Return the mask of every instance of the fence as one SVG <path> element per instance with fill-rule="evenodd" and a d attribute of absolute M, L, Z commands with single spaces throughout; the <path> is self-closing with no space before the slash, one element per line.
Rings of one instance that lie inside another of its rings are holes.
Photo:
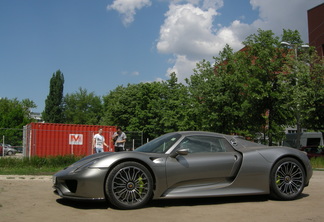
<path fill-rule="evenodd" d="M 2 128 L 0 128 L 0 129 L 0 149 L 1 151 L 0 156 L 4 156 L 5 152 L 5 148 L 4 150 L 3 147 L 7 147 L 16 149 L 18 153 L 22 153 L 23 149 L 22 140 L 23 136 L 23 129 Z"/>

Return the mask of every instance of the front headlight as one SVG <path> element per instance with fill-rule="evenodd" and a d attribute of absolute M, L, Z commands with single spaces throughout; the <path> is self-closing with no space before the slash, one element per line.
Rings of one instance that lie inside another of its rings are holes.
<path fill-rule="evenodd" d="M 95 159 L 82 165 L 75 169 L 74 172 L 79 172 L 85 170 L 87 168 L 88 168 L 97 162 L 98 159 Z"/>

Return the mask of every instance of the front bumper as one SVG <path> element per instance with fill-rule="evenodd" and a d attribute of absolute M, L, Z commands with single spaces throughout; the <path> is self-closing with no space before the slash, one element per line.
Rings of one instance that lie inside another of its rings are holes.
<path fill-rule="evenodd" d="M 107 169 L 89 168 L 81 172 L 75 173 L 67 172 L 67 170 L 63 170 L 57 173 L 53 177 L 53 183 L 54 193 L 58 195 L 63 198 L 81 200 L 105 200 L 105 182 L 107 171 Z"/>

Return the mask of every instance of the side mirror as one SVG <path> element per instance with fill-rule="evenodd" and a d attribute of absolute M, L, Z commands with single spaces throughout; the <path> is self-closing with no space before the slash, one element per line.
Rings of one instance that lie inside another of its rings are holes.
<path fill-rule="evenodd" d="M 169 156 L 174 158 L 178 156 L 179 155 L 186 155 L 190 152 L 189 151 L 188 149 L 180 149 L 178 150 L 174 153 Z"/>

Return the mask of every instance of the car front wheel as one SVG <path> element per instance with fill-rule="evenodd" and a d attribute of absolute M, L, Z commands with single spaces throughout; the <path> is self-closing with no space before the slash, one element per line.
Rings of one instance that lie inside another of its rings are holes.
<path fill-rule="evenodd" d="M 290 158 L 284 158 L 276 163 L 272 169 L 271 174 L 270 182 L 271 190 L 271 196 L 276 199 L 287 200 L 292 200 L 297 198 L 302 192 L 304 188 L 305 182 L 305 172 L 302 166 L 296 159 Z"/>
<path fill-rule="evenodd" d="M 129 162 L 124 162 L 114 167 L 108 175 L 105 184 L 105 189 L 106 197 L 109 203 L 116 207 L 120 209 L 134 209 L 142 207 L 151 199 L 153 191 L 153 180 L 151 174 L 147 168 L 141 164 L 133 161 L 127 161 Z"/>

